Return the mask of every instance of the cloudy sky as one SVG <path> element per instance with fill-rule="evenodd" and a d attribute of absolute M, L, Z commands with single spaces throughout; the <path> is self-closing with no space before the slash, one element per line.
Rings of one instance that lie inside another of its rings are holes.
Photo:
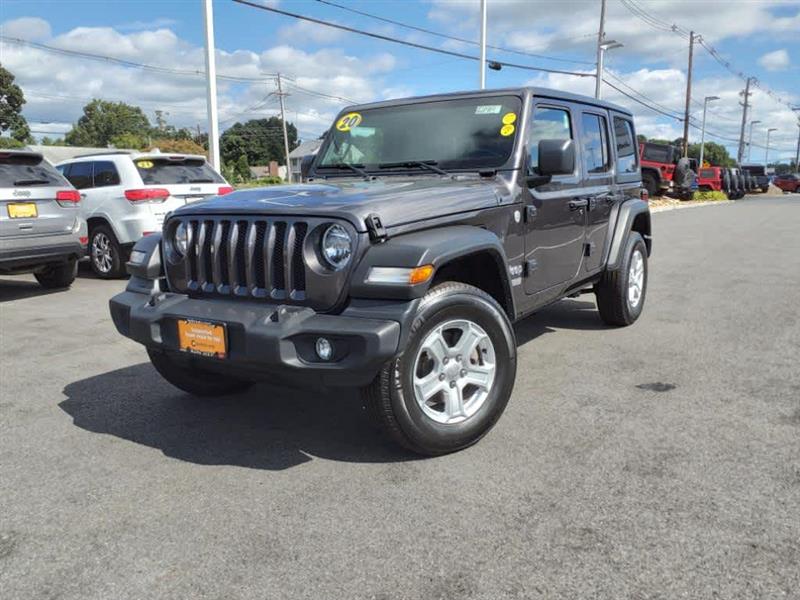
<path fill-rule="evenodd" d="M 94 97 L 139 104 L 152 119 L 156 109 L 165 111 L 171 124 L 205 128 L 205 94 L 202 9 L 200 0 L 86 0 L 1 0 L 0 5 L 0 62 L 14 73 L 28 100 L 24 113 L 38 134 L 56 136 L 80 116 L 82 106 Z M 763 161 L 767 127 L 773 127 L 770 158 L 793 158 L 798 132 L 796 117 L 789 107 L 800 105 L 800 0 L 608 0 L 607 35 L 625 45 L 606 54 L 611 83 L 668 114 L 683 114 L 688 43 L 682 32 L 694 29 L 717 55 L 696 44 L 692 113 L 699 124 L 704 96 L 720 96 L 709 108 L 707 139 L 722 142 L 734 152 L 741 119 L 740 91 L 745 85 L 738 73 L 759 78 L 752 95 L 754 127 L 752 161 Z M 220 118 L 223 130 L 239 120 L 277 114 L 274 73 L 287 75 L 289 120 L 295 122 L 303 138 L 317 137 L 345 103 L 476 88 L 479 80 L 477 62 L 367 38 L 223 0 L 215 0 L 215 12 Z M 579 73 L 592 73 L 600 0 L 489 0 L 489 44 L 502 48 L 489 50 L 489 59 Z M 478 0 L 329 0 L 335 4 L 465 40 L 478 39 Z M 478 47 L 351 12 L 317 0 L 254 0 L 262 4 L 425 45 L 475 55 Z M 488 71 L 488 88 L 531 84 L 593 94 L 593 78 L 507 67 L 500 72 Z M 603 95 L 634 110 L 640 134 L 673 139 L 682 135 L 682 123 L 651 110 L 607 87 Z M 699 140 L 699 131 L 690 128 L 690 139 Z M 86 55 L 102 55 L 116 60 L 97 60 Z"/>

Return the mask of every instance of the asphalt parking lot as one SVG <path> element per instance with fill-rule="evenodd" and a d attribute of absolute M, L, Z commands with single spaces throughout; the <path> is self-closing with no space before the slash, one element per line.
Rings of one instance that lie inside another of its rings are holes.
<path fill-rule="evenodd" d="M 0 278 L 0 595 L 5 598 L 380 598 L 800 598 L 800 234 L 800 198 L 766 197 L 653 215 L 655 245 L 645 314 L 633 328 L 611 330 L 601 324 L 591 296 L 564 301 L 517 325 L 521 366 L 510 406 L 496 428 L 477 446 L 444 458 L 420 459 L 396 449 L 372 428 L 355 392 L 306 393 L 262 386 L 242 397 L 196 400 L 167 385 L 151 368 L 141 347 L 117 334 L 108 315 L 107 298 L 125 285 L 82 276 L 68 292 L 44 293 L 30 277 Z"/>

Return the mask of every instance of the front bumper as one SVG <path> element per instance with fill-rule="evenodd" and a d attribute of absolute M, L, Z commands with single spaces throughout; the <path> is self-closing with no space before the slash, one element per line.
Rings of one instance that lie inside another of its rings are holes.
<path fill-rule="evenodd" d="M 397 355 L 402 339 L 403 326 L 415 312 L 417 301 L 379 302 L 371 301 L 353 302 L 339 315 L 320 314 L 309 308 L 221 299 L 195 299 L 183 294 L 156 292 L 149 294 L 126 291 L 110 299 L 110 308 L 114 324 L 120 333 L 150 348 L 165 350 L 177 360 L 189 361 L 195 367 L 258 380 L 278 381 L 301 386 L 363 386 L 372 381 L 385 362 Z M 177 325 L 178 318 L 184 318 L 226 324 L 228 357 L 224 359 L 204 358 L 179 351 Z M 321 336 L 331 340 L 336 351 L 333 360 L 324 362 L 317 358 L 314 348 L 316 339 Z"/>

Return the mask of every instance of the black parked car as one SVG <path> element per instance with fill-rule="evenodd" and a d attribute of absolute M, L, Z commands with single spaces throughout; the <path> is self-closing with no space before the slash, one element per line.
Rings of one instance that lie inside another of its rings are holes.
<path fill-rule="evenodd" d="M 769 177 L 766 173 L 766 168 L 762 165 L 755 165 L 751 164 L 749 165 L 742 165 L 742 170 L 750 175 L 754 179 L 753 191 L 759 190 L 763 193 L 767 192 L 769 188 Z"/>
<path fill-rule="evenodd" d="M 641 180 L 633 116 L 627 109 L 592 98 L 545 89 L 523 88 L 431 96 L 349 107 L 339 116 L 317 155 L 303 167 L 309 184 L 244 190 L 177 209 L 164 221 L 163 236 L 147 236 L 134 247 L 127 290 L 111 299 L 111 313 L 119 332 L 145 345 L 155 368 L 173 385 L 198 396 L 244 391 L 257 380 L 307 385 L 363 387 L 367 404 L 390 437 L 415 452 L 434 455 L 459 450 L 477 441 L 498 421 L 511 395 L 518 362 L 512 323 L 563 297 L 594 292 L 602 321 L 619 327 L 635 323 L 644 306 L 652 241 L 648 204 L 640 198 Z"/>

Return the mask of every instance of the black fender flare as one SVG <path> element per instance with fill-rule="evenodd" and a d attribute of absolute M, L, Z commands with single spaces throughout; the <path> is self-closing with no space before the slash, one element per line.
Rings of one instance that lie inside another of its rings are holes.
<path fill-rule="evenodd" d="M 432 280 L 416 285 L 375 284 L 366 282 L 371 267 L 401 267 L 410 268 L 431 264 L 437 270 L 454 260 L 480 253 L 489 253 L 496 262 L 506 297 L 513 303 L 507 265 L 507 259 L 502 242 L 496 234 L 480 227 L 465 225 L 455 225 L 414 232 L 393 237 L 382 243 L 370 247 L 354 270 L 351 277 L 350 296 L 359 298 L 412 299 L 421 297 L 428 291 Z"/>
<path fill-rule="evenodd" d="M 140 238 L 133 246 L 130 259 L 126 264 L 126 268 L 129 274 L 133 277 L 138 277 L 143 279 L 154 280 L 160 278 L 163 274 L 160 249 L 162 237 L 162 233 L 158 232 Z"/>
<path fill-rule="evenodd" d="M 607 260 L 607 270 L 618 270 L 621 261 L 621 257 L 627 239 L 637 218 L 642 214 L 645 224 L 642 234 L 645 240 L 649 256 L 652 250 L 651 223 L 648 203 L 640 199 L 632 199 L 623 203 L 619 209 Z"/>

